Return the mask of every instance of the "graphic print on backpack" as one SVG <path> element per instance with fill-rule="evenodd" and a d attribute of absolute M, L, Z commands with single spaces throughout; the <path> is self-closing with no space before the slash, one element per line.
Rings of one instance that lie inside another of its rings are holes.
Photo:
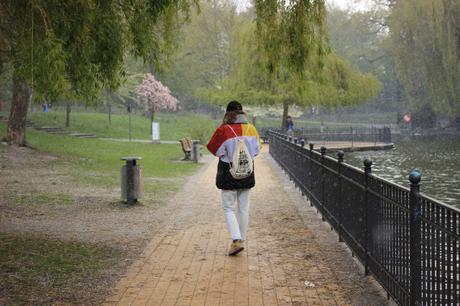
<path fill-rule="evenodd" d="M 243 179 L 248 177 L 252 174 L 253 170 L 253 160 L 246 145 L 245 141 L 236 134 L 231 126 L 229 125 L 236 137 L 238 137 L 237 143 L 234 151 L 232 161 L 230 164 L 230 173 L 234 179 Z"/>

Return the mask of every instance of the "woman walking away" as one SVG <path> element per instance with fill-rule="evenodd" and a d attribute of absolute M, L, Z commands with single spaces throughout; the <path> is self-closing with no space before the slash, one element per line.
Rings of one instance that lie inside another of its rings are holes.
<path fill-rule="evenodd" d="M 231 237 L 232 241 L 228 255 L 232 256 L 237 254 L 244 249 L 243 242 L 246 238 L 246 234 L 248 226 L 250 201 L 249 197 L 251 188 L 255 186 L 254 167 L 253 158 L 259 153 L 260 147 L 260 142 L 258 133 L 255 127 L 248 122 L 248 117 L 243 111 L 242 105 L 236 101 L 231 101 L 227 106 L 226 112 L 222 124 L 214 133 L 207 146 L 208 150 L 214 155 L 219 157 L 219 161 L 216 178 L 216 184 L 217 188 L 221 189 L 222 203 L 224 214 Z M 236 203 L 238 203 L 238 211 L 236 208 Z"/>

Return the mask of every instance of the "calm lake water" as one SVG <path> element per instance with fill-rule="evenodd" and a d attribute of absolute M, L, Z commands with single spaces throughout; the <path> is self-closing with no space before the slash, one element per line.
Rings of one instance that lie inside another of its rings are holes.
<path fill-rule="evenodd" d="M 395 149 L 384 151 L 346 153 L 345 158 L 345 162 L 363 169 L 363 165 L 362 161 L 367 157 L 372 159 L 373 163 L 373 173 L 386 179 L 404 186 L 409 187 L 408 175 L 412 169 L 416 168 L 422 171 L 421 192 L 446 203 L 460 208 L 460 136 L 417 136 L 402 138 L 395 142 Z"/>

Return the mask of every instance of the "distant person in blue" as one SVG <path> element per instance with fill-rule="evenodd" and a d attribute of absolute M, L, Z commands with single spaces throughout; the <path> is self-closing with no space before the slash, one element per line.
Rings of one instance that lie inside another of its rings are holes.
<path fill-rule="evenodd" d="M 47 103 L 43 103 L 42 106 L 42 111 L 44 112 L 48 112 L 49 111 L 48 104 Z"/>
<path fill-rule="evenodd" d="M 292 118 L 291 116 L 287 116 L 286 125 L 286 127 L 287 135 L 292 136 L 294 135 L 294 124 L 292 120 Z"/>

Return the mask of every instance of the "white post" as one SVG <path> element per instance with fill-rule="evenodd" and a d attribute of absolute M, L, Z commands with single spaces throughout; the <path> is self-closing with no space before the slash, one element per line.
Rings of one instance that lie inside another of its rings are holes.
<path fill-rule="evenodd" d="M 159 143 L 160 141 L 160 126 L 159 122 L 152 122 L 152 142 L 155 143 Z"/>

